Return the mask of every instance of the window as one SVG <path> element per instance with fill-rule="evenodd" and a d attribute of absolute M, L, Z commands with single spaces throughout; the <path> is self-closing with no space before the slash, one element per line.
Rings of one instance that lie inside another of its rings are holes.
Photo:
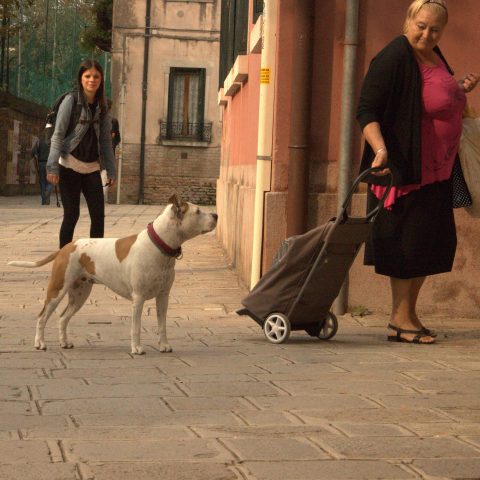
<path fill-rule="evenodd" d="M 167 0 L 167 2 L 174 2 L 181 3 L 179 2 L 186 3 L 215 3 L 216 0 Z"/>
<path fill-rule="evenodd" d="M 211 141 L 211 123 L 205 125 L 204 118 L 205 94 L 205 87 L 206 69 L 178 68 L 173 66 L 170 70 L 169 86 L 167 123 L 161 121 L 161 138 L 167 140 Z"/>
<path fill-rule="evenodd" d="M 264 0 L 254 0 L 253 5 L 253 23 L 257 23 L 256 22 L 259 16 L 263 13 L 264 7 Z"/>
<path fill-rule="evenodd" d="M 220 45 L 219 86 L 222 87 L 225 79 L 233 65 L 238 54 L 247 54 L 248 16 L 249 0 L 222 0 Z"/>

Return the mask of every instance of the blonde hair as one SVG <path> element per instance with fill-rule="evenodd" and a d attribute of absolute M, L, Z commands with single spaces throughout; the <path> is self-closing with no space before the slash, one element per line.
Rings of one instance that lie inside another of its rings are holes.
<path fill-rule="evenodd" d="M 427 5 L 436 13 L 444 18 L 444 25 L 446 25 L 448 21 L 448 11 L 447 6 L 445 0 L 414 0 L 410 5 L 407 11 L 406 17 L 403 28 L 403 33 L 407 33 L 408 27 L 411 20 L 415 18 L 423 7 Z"/>

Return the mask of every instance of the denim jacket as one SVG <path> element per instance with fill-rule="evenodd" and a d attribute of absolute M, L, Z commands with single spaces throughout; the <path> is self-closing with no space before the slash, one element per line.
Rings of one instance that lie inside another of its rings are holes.
<path fill-rule="evenodd" d="M 70 93 L 64 99 L 60 105 L 57 113 L 54 132 L 51 139 L 51 145 L 47 165 L 47 172 L 58 175 L 59 169 L 59 160 L 60 156 L 65 156 L 72 152 L 82 140 L 89 127 L 90 122 L 94 121 L 94 127 L 98 142 L 101 169 L 106 169 L 108 178 L 112 179 L 116 178 L 115 160 L 113 152 L 111 134 L 112 123 L 110 114 L 100 115 L 100 106 L 97 105 L 94 117 L 92 118 L 90 109 L 86 105 L 86 101 L 82 108 L 81 115 L 79 121 L 72 132 L 66 138 L 65 135 L 69 125 L 71 113 L 75 102 L 74 93 Z"/>

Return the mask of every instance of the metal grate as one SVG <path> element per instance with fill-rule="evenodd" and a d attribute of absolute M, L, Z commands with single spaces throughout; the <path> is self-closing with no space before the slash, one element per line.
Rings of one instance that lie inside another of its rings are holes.
<path fill-rule="evenodd" d="M 212 122 L 204 123 L 181 123 L 165 122 L 161 121 L 160 126 L 161 140 L 170 140 L 201 141 L 211 143 Z"/>

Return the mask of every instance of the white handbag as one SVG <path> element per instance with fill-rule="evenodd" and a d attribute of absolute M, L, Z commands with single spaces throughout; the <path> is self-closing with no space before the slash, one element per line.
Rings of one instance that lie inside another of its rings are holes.
<path fill-rule="evenodd" d="M 463 172 L 470 194 L 472 198 L 473 204 L 465 209 L 471 216 L 480 218 L 480 117 L 475 118 L 465 117 L 463 120 L 463 129 L 459 148 L 459 152 L 460 161 Z"/>

